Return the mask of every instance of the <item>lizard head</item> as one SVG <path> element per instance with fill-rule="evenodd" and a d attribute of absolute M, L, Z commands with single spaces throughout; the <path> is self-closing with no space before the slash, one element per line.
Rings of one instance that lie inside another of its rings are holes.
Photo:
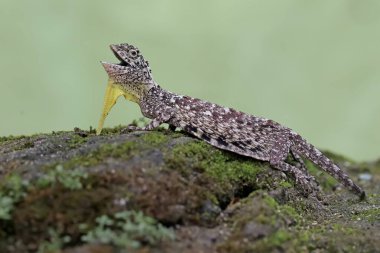
<path fill-rule="evenodd" d="M 120 63 L 112 63 L 102 62 L 111 82 L 120 87 L 123 91 L 138 100 L 145 92 L 151 88 L 156 85 L 153 79 L 149 65 L 149 64 L 140 53 L 138 48 L 128 44 L 124 43 L 125 44 L 109 45 L 114 54 L 120 61 Z"/>
<path fill-rule="evenodd" d="M 121 44 L 109 45 L 115 56 L 120 60 L 120 63 L 114 63 L 102 62 L 103 66 L 108 74 L 109 78 L 104 101 L 103 111 L 96 134 L 100 134 L 105 119 L 111 109 L 119 96 L 123 96 L 128 100 L 138 103 L 140 103 L 140 99 L 153 87 L 157 85 L 153 79 L 150 68 L 148 63 L 141 54 L 138 48 L 125 43 Z"/>

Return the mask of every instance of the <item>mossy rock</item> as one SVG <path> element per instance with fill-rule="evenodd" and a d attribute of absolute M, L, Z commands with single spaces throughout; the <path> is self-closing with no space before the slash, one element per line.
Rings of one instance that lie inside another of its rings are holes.
<path fill-rule="evenodd" d="M 308 167 L 323 187 L 319 198 L 303 196 L 294 181 L 282 173 L 271 168 L 269 164 L 217 149 L 184 133 L 161 129 L 149 132 L 140 131 L 120 134 L 121 126 L 111 129 L 105 129 L 101 136 L 96 136 L 93 130 L 87 131 L 81 130 L 15 137 L 0 137 L 0 252 L 314 252 L 376 252 L 380 247 L 379 237 L 380 231 L 380 163 L 357 163 L 335 154 L 327 154 L 338 162 L 356 181 L 362 172 L 370 176 L 370 180 L 358 181 L 368 192 L 368 199 L 361 202 L 328 176 L 309 163 Z M 121 214 L 132 218 L 119 219 Z"/>

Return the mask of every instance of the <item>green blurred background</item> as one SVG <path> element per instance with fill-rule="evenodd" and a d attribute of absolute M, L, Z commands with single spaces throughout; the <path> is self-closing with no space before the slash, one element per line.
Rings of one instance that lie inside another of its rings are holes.
<path fill-rule="evenodd" d="M 380 1 L 337 0 L 311 1 L 300 0 L 222 1 L 125 1 L 26 1 L 0 0 L 0 136 L 48 132 L 59 130 L 71 130 L 75 127 L 87 129 L 91 126 L 96 127 L 101 112 L 107 77 L 99 60 L 116 61 L 108 47 L 111 43 L 128 42 L 137 45 L 150 62 L 156 81 L 166 88 L 174 92 L 204 99 L 232 107 L 253 114 L 273 119 L 292 128 L 318 147 L 347 155 L 356 160 L 369 160 L 378 158 L 380 154 L 380 98 Z M 138 105 L 120 100 L 106 120 L 106 126 L 125 124 L 141 116 Z"/>

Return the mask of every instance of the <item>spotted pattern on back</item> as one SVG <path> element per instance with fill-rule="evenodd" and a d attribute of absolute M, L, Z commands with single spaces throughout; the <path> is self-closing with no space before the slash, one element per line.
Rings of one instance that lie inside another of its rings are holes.
<path fill-rule="evenodd" d="M 192 134 L 219 148 L 227 150 L 243 155 L 262 160 L 269 161 L 270 157 L 270 152 L 275 144 L 275 137 L 276 133 L 287 131 L 288 129 L 273 121 L 264 118 L 252 116 L 236 110 L 191 97 L 177 95 L 163 90 L 159 88 L 153 88 L 146 97 L 149 102 L 145 102 L 142 108 L 143 114 L 148 117 L 153 118 L 157 116 L 156 112 L 163 111 L 165 107 L 170 108 L 175 108 L 175 116 L 166 123 L 179 127 Z M 157 110 L 157 106 L 162 108 Z"/>

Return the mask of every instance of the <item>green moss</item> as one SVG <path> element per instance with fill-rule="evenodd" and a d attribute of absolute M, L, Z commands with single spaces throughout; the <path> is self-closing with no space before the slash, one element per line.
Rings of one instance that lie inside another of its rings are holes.
<path fill-rule="evenodd" d="M 260 196 L 262 196 L 262 200 L 270 209 L 275 210 L 276 215 L 275 216 L 277 217 L 271 217 L 276 219 L 280 218 L 284 220 L 292 220 L 295 224 L 299 224 L 300 218 L 300 216 L 296 209 L 289 205 L 285 204 L 281 205 L 272 197 L 265 193 L 264 193 Z"/>
<path fill-rule="evenodd" d="M 152 217 L 146 216 L 141 212 L 129 211 L 114 213 L 113 217 L 109 217 L 105 215 L 96 218 L 97 225 L 93 230 L 88 231 L 86 235 L 82 236 L 82 241 L 92 243 L 110 244 L 123 249 L 134 249 L 139 248 L 144 244 L 153 246 L 164 240 L 170 239 L 174 240 L 174 234 L 172 230 L 166 228 L 160 224 L 154 219 Z"/>
<path fill-rule="evenodd" d="M 374 206 L 378 206 L 379 208 L 380 204 L 380 193 L 369 193 L 367 196 L 366 200 L 368 203 L 373 205 Z"/>
<path fill-rule="evenodd" d="M 12 223 L 6 225 L 11 229 L 9 235 L 13 234 L 22 241 L 26 245 L 32 242 L 36 245 L 46 240 L 48 232 L 47 228 L 55 229 L 60 235 L 69 235 L 74 241 L 78 241 L 82 233 L 77 224 L 84 223 L 92 226 L 95 218 L 101 213 L 115 212 L 116 207 L 113 203 L 114 197 L 112 190 L 112 184 L 107 190 L 106 186 L 96 186 L 91 188 L 88 182 L 82 182 L 85 186 L 79 189 L 69 190 L 61 184 L 50 185 L 48 188 L 31 187 L 26 197 L 21 201 L 17 203 L 17 208 L 13 209 L 12 219 Z M 33 227 L 33 233 L 29 232 L 30 227 Z M 100 180 L 97 180 L 98 184 Z"/>
<path fill-rule="evenodd" d="M 285 215 L 292 218 L 297 221 L 300 221 L 300 215 L 296 210 L 296 209 L 289 205 L 284 204 L 279 206 L 279 211 Z"/>
<path fill-rule="evenodd" d="M 221 252 L 281 252 L 288 248 L 288 242 L 293 240 L 298 227 L 302 226 L 300 215 L 291 206 L 279 204 L 274 198 L 270 196 L 264 191 L 260 190 L 251 193 L 248 198 L 242 201 L 241 206 L 245 207 L 235 215 L 234 221 L 234 228 L 231 235 L 227 241 L 220 246 Z M 247 230 L 247 224 L 255 224 L 254 226 Z M 252 239 L 249 237 L 251 232 L 253 235 Z M 306 240 L 307 236 L 304 236 L 302 240 Z M 245 231 L 251 231 L 248 235 Z M 243 241 L 248 239 L 248 243 Z M 296 250 L 295 252 L 300 252 Z"/>
<path fill-rule="evenodd" d="M 367 210 L 362 211 L 358 214 L 354 215 L 352 218 L 355 220 L 359 220 L 363 219 L 368 221 L 371 222 L 380 222 L 380 207 L 376 208 L 375 208 Z"/>
<path fill-rule="evenodd" d="M 317 248 L 323 249 L 329 252 L 357 252 L 357 249 L 355 249 L 355 244 L 357 243 L 355 239 L 360 235 L 360 231 L 354 228 L 345 225 L 340 223 L 336 223 L 330 224 L 330 222 L 326 222 L 314 226 L 308 227 L 300 227 L 295 231 L 293 233 L 293 238 L 289 246 L 293 248 L 306 248 L 309 250 L 313 250 Z"/>
<path fill-rule="evenodd" d="M 270 244 L 274 246 L 281 246 L 286 242 L 292 238 L 292 235 L 287 232 L 287 231 L 283 229 L 279 229 L 278 231 L 273 234 L 267 239 L 267 243 Z"/>
<path fill-rule="evenodd" d="M 181 170 L 187 174 L 193 170 L 204 173 L 214 179 L 221 183 L 233 184 L 240 183 L 254 182 L 257 174 L 262 170 L 258 163 L 251 159 L 242 157 L 228 152 L 213 148 L 208 144 L 202 141 L 192 141 L 192 142 L 176 146 L 166 158 L 166 161 L 169 167 Z M 185 168 L 183 164 L 190 165 L 190 169 L 187 165 Z"/>
<path fill-rule="evenodd" d="M 316 248 L 313 241 L 310 241 L 310 232 L 300 233 L 295 230 L 290 230 L 286 227 L 282 227 L 277 230 L 273 233 L 266 237 L 251 244 L 250 249 L 254 252 L 288 252 L 290 250 L 289 252 L 308 252 Z"/>
<path fill-rule="evenodd" d="M 129 141 L 119 144 L 105 144 L 101 146 L 97 149 L 93 151 L 88 154 L 80 156 L 77 156 L 65 162 L 60 164 L 66 169 L 78 167 L 86 167 L 95 165 L 100 163 L 111 157 L 116 158 L 124 159 L 126 160 L 130 158 L 134 154 L 139 153 L 139 146 L 136 142 Z M 49 170 L 57 166 L 57 164 L 47 166 L 46 170 Z"/>
<path fill-rule="evenodd" d="M 49 230 L 48 228 L 49 240 L 43 241 L 41 243 L 38 248 L 38 249 L 37 253 L 57 252 L 60 252 L 64 245 L 70 242 L 71 239 L 70 236 L 66 235 L 67 236 L 60 236 L 58 232 L 55 230 L 50 228 Z"/>
<path fill-rule="evenodd" d="M 34 140 L 38 138 L 35 138 L 42 135 L 36 134 L 33 135 L 29 136 L 20 135 L 22 136 L 16 136 L 0 137 L 0 144 L 3 144 L 12 143 L 13 152 L 14 151 L 18 151 L 34 147 Z"/>
<path fill-rule="evenodd" d="M 116 223 L 128 224 L 113 215 L 122 211 L 138 210 L 164 224 L 181 225 L 181 231 L 193 231 L 192 227 L 215 227 L 223 232 L 228 231 L 229 236 L 215 239 L 221 244 L 219 252 L 311 252 L 315 251 L 332 252 L 376 252 L 378 241 L 375 237 L 380 216 L 379 209 L 378 181 L 379 162 L 375 165 L 368 163 L 366 168 L 373 174 L 373 180 L 362 183 L 370 193 L 367 200 L 359 203 L 346 197 L 342 192 L 331 194 L 318 203 L 314 198 L 303 198 L 294 190 L 289 190 L 294 186 L 275 173 L 264 173 L 260 162 L 214 148 L 204 142 L 188 138 L 174 139 L 185 135 L 180 132 L 173 132 L 163 129 L 156 131 L 134 133 L 128 136 L 81 137 L 70 132 L 56 132 L 51 140 L 53 149 L 58 142 L 66 142 L 64 149 L 82 146 L 88 153 L 57 164 L 52 164 L 42 170 L 38 169 L 38 176 L 43 183 L 38 186 L 38 180 L 26 183 L 19 177 L 3 177 L 0 183 L 0 252 L 5 251 L 9 245 L 23 245 L 31 251 L 36 252 L 40 243 L 40 251 L 55 250 L 66 247 L 83 245 L 82 236 L 92 234 L 93 242 L 99 242 L 104 238 L 109 244 L 127 247 L 139 244 L 147 247 L 140 250 L 166 251 L 166 243 L 158 245 L 149 238 L 152 226 L 144 225 L 148 239 L 141 237 L 136 239 L 124 234 L 123 228 Z M 149 154 L 152 150 L 163 153 L 165 162 L 161 168 L 146 166 L 145 161 L 138 161 L 137 155 Z M 325 190 L 333 188 L 337 183 L 334 179 L 315 167 L 307 164 Z M 10 145 L 18 150 L 32 147 L 35 139 L 28 137 L 21 140 L 1 137 L 0 142 L 16 141 Z M 112 170 L 113 161 L 117 158 L 121 162 L 130 160 L 133 156 L 134 167 L 127 170 Z M 199 237 L 181 235 L 181 240 L 168 243 L 170 249 L 180 247 Z M 101 164 L 86 177 L 82 177 L 85 167 Z M 104 213 L 113 223 L 108 225 L 107 220 L 97 221 Z M 108 134 L 119 134 L 121 127 L 110 130 Z M 36 139 L 50 140 L 48 135 L 39 135 Z M 98 140 L 109 143 L 94 148 Z M 139 227 L 133 218 L 128 226 Z M 220 216 L 220 211 L 227 207 L 226 215 Z M 17 252 L 26 252 L 23 247 L 13 250 Z M 91 145 L 82 145 L 91 138 Z M 365 166 L 360 165 L 356 171 L 362 170 Z M 128 141 L 119 142 L 127 137 Z M 321 209 L 322 203 L 328 203 Z M 77 151 L 71 150 L 69 155 Z M 60 159 L 67 157 L 63 154 Z"/>
<path fill-rule="evenodd" d="M 81 180 L 87 178 L 88 174 L 81 169 L 79 168 L 71 169 L 73 170 L 64 169 L 62 165 L 57 165 L 54 169 L 50 170 L 45 174 L 39 178 L 38 179 L 36 183 L 37 187 L 44 187 L 42 188 L 53 186 L 58 183 L 62 185 L 65 188 L 71 190 L 75 190 L 82 189 L 83 186 Z"/>
<path fill-rule="evenodd" d="M 331 225 L 333 232 L 337 232 L 347 235 L 352 235 L 358 232 L 357 231 L 357 230 L 351 227 L 349 227 L 339 223 L 336 223 Z"/>
<path fill-rule="evenodd" d="M 17 136 L 9 135 L 11 136 L 3 136 L 5 137 L 0 136 L 0 143 L 3 143 L 9 141 L 13 141 L 23 139 L 27 137 L 28 136 L 23 135 Z"/>
<path fill-rule="evenodd" d="M 168 141 L 169 138 L 164 133 L 155 131 L 152 131 L 148 132 L 141 137 L 143 141 L 150 145 L 155 146 L 157 146 L 164 143 Z"/>
<path fill-rule="evenodd" d="M 278 204 L 274 198 L 269 196 L 270 195 L 264 194 L 263 195 L 263 199 L 264 203 L 266 203 L 270 208 L 274 209 L 278 208 L 279 205 Z"/>
<path fill-rule="evenodd" d="M 0 220 L 9 220 L 11 217 L 11 213 L 14 207 L 16 200 L 0 192 Z"/>
<path fill-rule="evenodd" d="M 279 187 L 280 186 L 284 188 L 292 188 L 295 186 L 293 184 L 288 181 L 283 180 L 279 183 Z"/>
<path fill-rule="evenodd" d="M 0 220 L 7 220 L 11 219 L 12 213 L 16 204 L 26 195 L 27 188 L 30 182 L 25 181 L 17 174 L 10 174 L 3 179 L 0 183 Z"/>
<path fill-rule="evenodd" d="M 12 150 L 17 151 L 18 151 L 30 148 L 33 148 L 34 146 L 34 145 L 33 141 L 28 141 L 24 142 L 19 144 L 21 145 L 18 145 Z"/>
<path fill-rule="evenodd" d="M 219 203 L 220 205 L 218 198 L 214 195 L 216 194 L 211 193 L 210 191 L 206 191 L 205 194 L 205 199 L 209 200 L 210 201 L 215 205 L 219 206 Z"/>
<path fill-rule="evenodd" d="M 138 154 L 147 149 L 152 148 L 152 146 L 158 146 L 168 141 L 170 132 L 162 132 L 153 131 L 142 134 L 141 139 L 137 139 L 133 141 L 127 141 L 122 143 L 106 144 L 102 145 L 98 148 L 88 154 L 75 157 L 61 164 L 66 168 L 73 168 L 77 166 L 92 166 L 104 161 L 110 157 L 119 159 L 128 160 L 134 155 Z M 71 140 L 73 147 L 75 147 L 87 141 L 86 139 L 79 136 L 76 137 Z M 54 163 L 53 167 L 57 165 Z"/>
<path fill-rule="evenodd" d="M 128 141 L 120 144 L 105 144 L 103 145 L 98 149 L 89 155 L 91 156 L 95 156 L 100 160 L 104 160 L 109 157 L 126 159 L 130 158 L 133 154 L 138 152 L 141 148 L 136 142 L 132 141 Z"/>
<path fill-rule="evenodd" d="M 76 148 L 87 142 L 87 138 L 79 136 L 80 135 L 75 134 L 73 135 L 72 135 L 70 139 L 66 142 L 68 143 L 70 148 Z"/>

